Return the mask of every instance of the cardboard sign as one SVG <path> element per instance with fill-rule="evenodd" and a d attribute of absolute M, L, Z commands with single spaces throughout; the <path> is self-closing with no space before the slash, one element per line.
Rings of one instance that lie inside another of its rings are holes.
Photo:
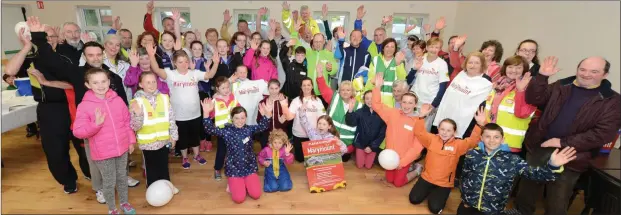
<path fill-rule="evenodd" d="M 311 193 L 318 193 L 346 187 L 346 182 L 344 178 L 344 169 L 340 151 L 340 147 L 336 139 L 325 139 L 323 140 L 307 141 L 302 143 L 303 151 L 305 158 L 305 165 L 307 172 L 309 187 Z"/>
<path fill-rule="evenodd" d="M 37 1 L 37 8 L 40 9 L 44 9 L 44 5 L 43 1 Z"/>

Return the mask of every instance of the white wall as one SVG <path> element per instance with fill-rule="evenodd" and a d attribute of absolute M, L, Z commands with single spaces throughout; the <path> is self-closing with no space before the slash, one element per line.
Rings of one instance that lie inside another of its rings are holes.
<path fill-rule="evenodd" d="M 478 50 L 483 41 L 495 39 L 502 43 L 504 50 L 504 58 L 513 55 L 520 41 L 529 38 L 536 40 L 540 46 L 539 56 L 541 61 L 545 56 L 555 55 L 559 58 L 561 72 L 552 78 L 554 80 L 574 75 L 579 61 L 585 57 L 597 55 L 605 57 L 611 64 L 611 71 L 608 77 L 616 91 L 620 91 L 620 77 L 619 72 L 621 67 L 620 56 L 620 3 L 616 1 L 605 2 L 585 1 L 560 2 L 555 1 L 543 2 L 530 1 L 526 2 L 513 2 L 488 1 L 484 2 L 460 2 L 458 8 L 455 32 L 468 35 L 465 50 L 467 52 Z"/>

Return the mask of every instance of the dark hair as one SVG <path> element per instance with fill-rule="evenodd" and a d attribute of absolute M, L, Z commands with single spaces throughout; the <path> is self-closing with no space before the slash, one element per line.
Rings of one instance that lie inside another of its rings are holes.
<path fill-rule="evenodd" d="M 318 116 L 317 122 L 319 122 L 320 120 L 324 120 L 330 125 L 330 129 L 329 127 L 328 132 L 332 134 L 334 136 L 338 138 L 340 135 L 334 123 L 332 118 L 328 115 L 323 115 L 319 117 Z"/>
<path fill-rule="evenodd" d="M 230 113 L 230 117 L 232 118 L 236 115 L 240 113 L 244 113 L 247 117 L 247 111 L 241 106 L 237 106 L 232 109 Z"/>
<path fill-rule="evenodd" d="M 228 78 L 227 78 L 224 76 L 218 76 L 215 80 L 215 87 L 218 88 L 223 84 L 226 83 L 228 83 Z"/>
<path fill-rule="evenodd" d="M 217 49 L 217 44 L 221 41 L 223 41 L 227 46 L 227 52 L 226 50 L 227 55 L 231 55 L 231 49 L 229 43 L 230 42 L 228 42 L 224 39 L 218 39 L 216 43 L 216 47 L 214 47 L 215 50 L 214 51 L 219 53 Z"/>
<path fill-rule="evenodd" d="M 252 33 L 250 37 L 251 39 L 256 35 L 258 35 L 262 41 L 262 39 L 263 39 L 261 35 L 261 33 L 257 32 L 253 32 L 255 33 Z"/>
<path fill-rule="evenodd" d="M 504 137 L 504 133 L 502 127 L 495 123 L 487 123 L 487 124 L 483 126 L 481 133 L 482 135 L 486 130 L 495 131 L 499 131 L 502 137 L 503 135 Z"/>
<path fill-rule="evenodd" d="M 313 99 L 316 99 L 316 95 L 314 89 L 314 84 L 311 78 L 307 77 L 305 77 L 301 80 L 300 85 L 300 91 L 299 96 L 300 94 L 300 100 L 302 101 L 303 97 L 304 99 L 304 94 L 302 89 L 302 85 L 304 81 L 310 81 L 310 82 L 313 87 L 313 89 L 311 89 L 311 95 Z"/>
<path fill-rule="evenodd" d="M 261 52 L 261 48 L 264 44 L 268 44 L 270 47 L 271 50 L 271 44 L 268 40 L 264 40 L 262 41 L 261 41 L 257 49 L 254 54 L 254 65 L 257 69 L 259 66 L 259 59 L 258 61 Z M 266 56 L 275 67 L 277 66 L 276 62 L 268 52 L 268 55 Z"/>
<path fill-rule="evenodd" d="M 410 35 L 407 37 L 408 41 L 412 41 L 414 42 L 419 41 L 421 40 L 417 37 L 419 36 L 414 35 Z"/>
<path fill-rule="evenodd" d="M 438 125 L 438 130 L 440 126 L 443 122 L 445 122 L 450 124 L 454 127 L 453 128 L 455 132 L 457 128 L 457 125 L 455 121 L 449 118 L 444 118 L 446 119 L 441 120 L 439 124 Z"/>
<path fill-rule="evenodd" d="M 165 34 L 169 34 L 168 35 L 172 36 L 174 43 L 177 39 L 177 38 L 174 33 L 173 33 L 169 31 L 165 31 L 161 34 L 161 38 L 159 39 L 162 39 Z"/>
<path fill-rule="evenodd" d="M 182 50 L 178 50 L 173 52 L 173 64 L 177 61 L 179 57 L 184 57 L 189 60 L 190 60 L 190 59 L 186 52 Z"/>
<path fill-rule="evenodd" d="M 129 33 L 131 37 L 131 35 L 133 35 L 130 30 L 123 28 L 124 29 L 120 29 L 118 32 L 118 33 L 125 32 Z"/>
<path fill-rule="evenodd" d="M 205 38 L 207 38 L 208 34 L 211 33 L 216 33 L 216 36 L 219 37 L 219 33 L 218 33 L 217 29 L 213 28 L 208 28 L 205 33 Z"/>
<path fill-rule="evenodd" d="M 154 44 L 157 44 L 155 33 L 154 35 L 152 32 L 146 31 L 144 32 L 137 37 L 137 47 L 139 48 L 143 48 L 142 44 L 141 43 L 141 42 L 145 36 L 151 36 L 153 38 L 154 42 Z"/>
<path fill-rule="evenodd" d="M 521 56 L 517 55 L 515 55 L 505 59 L 500 71 L 501 76 L 506 76 L 506 68 L 509 66 L 516 66 L 521 64 L 523 68 L 522 71 L 522 75 L 529 71 L 529 65 L 526 59 Z"/>
<path fill-rule="evenodd" d="M 303 46 L 299 46 L 295 48 L 295 54 L 306 54 L 306 50 Z"/>
<path fill-rule="evenodd" d="M 413 92 L 409 91 L 409 92 L 404 93 L 401 98 L 402 98 L 401 102 L 402 101 L 404 96 L 407 96 L 414 97 L 415 101 L 415 104 L 418 104 L 418 100 L 419 100 L 418 96 Z M 419 108 L 415 107 L 414 107 L 413 111 L 415 111 Z"/>
<path fill-rule="evenodd" d="M 516 54 L 518 53 L 520 48 L 522 44 L 527 43 L 532 43 L 536 45 L 536 48 L 535 55 L 532 60 L 532 62 L 538 65 L 539 65 L 539 61 L 538 57 L 539 47 L 538 43 L 534 40 L 530 39 L 526 39 L 519 43 L 518 47 L 516 49 Z"/>
<path fill-rule="evenodd" d="M 141 56 L 148 55 L 148 51 L 147 53 L 146 48 L 142 47 L 138 48 L 137 49 L 138 56 Z"/>
<path fill-rule="evenodd" d="M 280 87 L 281 85 L 280 81 L 277 79 L 270 79 L 268 82 L 268 88 L 271 84 L 275 84 Z"/>
<path fill-rule="evenodd" d="M 196 41 L 191 42 L 190 47 L 190 52 L 192 48 L 195 44 L 198 44 L 202 47 L 200 48 L 204 50 L 204 46 L 202 42 L 198 40 L 194 40 Z M 200 57 L 204 57 L 204 52 L 202 52 Z"/>
<path fill-rule="evenodd" d="M 483 43 L 479 51 L 479 52 L 483 52 L 483 50 L 490 46 L 494 46 L 495 47 L 495 51 L 494 56 L 491 61 L 500 62 L 501 59 L 503 55 L 503 50 L 502 46 L 500 42 L 496 40 L 489 40 L 484 42 Z"/>
<path fill-rule="evenodd" d="M 5 73 L 2 77 L 3 80 L 8 83 L 7 79 L 10 77 L 13 77 L 10 75 L 6 74 Z"/>
<path fill-rule="evenodd" d="M 239 19 L 237 24 L 241 23 L 245 23 L 248 24 L 248 22 L 247 21 L 243 19 Z"/>
<path fill-rule="evenodd" d="M 395 53 L 394 51 L 393 56 L 397 56 L 396 55 L 399 50 L 398 45 L 395 39 L 393 38 L 389 38 L 385 39 L 382 43 L 382 47 L 381 54 L 384 55 L 385 47 L 390 43 L 394 43 L 395 45 Z"/>
<path fill-rule="evenodd" d="M 197 35 L 192 31 L 187 31 L 185 32 L 184 32 L 182 36 L 183 38 L 187 37 L 188 34 L 194 34 L 196 38 Z M 195 41 L 197 41 L 196 39 Z"/>
<path fill-rule="evenodd" d="M 162 20 L 162 24 L 167 20 L 173 21 L 174 23 L 174 20 L 170 17 L 164 17 Z"/>
<path fill-rule="evenodd" d="M 242 32 L 235 32 L 231 38 L 230 45 L 230 47 L 233 47 L 234 46 L 236 41 L 239 36 L 243 36 L 246 37 L 246 35 Z"/>
<path fill-rule="evenodd" d="M 414 42 L 413 42 L 411 46 L 410 45 L 410 49 L 412 49 L 417 46 L 418 47 L 421 49 L 425 50 L 426 48 L 426 42 L 423 40 L 419 40 Z"/>
<path fill-rule="evenodd" d="M 606 59 L 602 58 L 605 62 L 604 71 L 604 73 L 608 73 L 611 66 L 610 62 Z M 579 70 L 579 68 L 583 61 L 584 61 L 589 58 L 585 58 L 583 59 L 582 59 L 579 63 L 577 67 Z"/>
<path fill-rule="evenodd" d="M 104 47 L 102 45 L 97 42 L 93 41 L 89 42 L 88 42 L 84 44 L 83 49 L 84 50 L 86 50 L 86 48 L 91 47 L 96 47 L 100 48 L 103 53 Z"/>
<path fill-rule="evenodd" d="M 141 83 L 144 77 L 149 75 L 153 75 L 156 80 L 156 82 L 158 77 L 154 72 L 148 71 L 144 71 L 139 75 L 139 79 L 137 83 Z M 140 86 L 139 84 L 137 86 L 137 90 L 143 90 Z"/>
<path fill-rule="evenodd" d="M 88 83 L 88 78 L 89 80 L 90 76 L 98 73 L 104 73 L 109 80 L 110 78 L 110 74 L 105 70 L 101 68 L 96 68 L 94 67 L 87 70 L 84 76 L 84 79 L 85 83 Z"/>
<path fill-rule="evenodd" d="M 360 32 L 361 35 L 363 35 L 362 31 L 358 29 L 355 29 L 351 31 L 350 34 L 350 38 L 351 36 L 354 32 Z"/>
<path fill-rule="evenodd" d="M 365 98 L 367 94 L 372 93 L 372 90 L 368 90 L 366 91 L 365 91 L 362 97 L 364 100 L 364 96 Z"/>

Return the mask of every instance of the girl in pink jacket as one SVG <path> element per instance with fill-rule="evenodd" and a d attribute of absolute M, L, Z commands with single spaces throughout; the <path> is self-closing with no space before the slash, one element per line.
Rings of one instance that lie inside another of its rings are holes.
<path fill-rule="evenodd" d="M 107 72 L 100 68 L 91 68 L 85 73 L 86 81 L 86 85 L 89 89 L 85 94 L 83 100 L 77 107 L 77 112 L 73 127 L 73 133 L 77 138 L 89 140 L 91 157 L 101 172 L 103 179 L 103 192 L 109 210 L 109 214 L 120 214 L 116 208 L 115 195 L 115 185 L 120 199 L 120 204 L 121 208 L 125 214 L 135 214 L 135 210 L 128 202 L 127 166 L 128 152 L 132 154 L 136 140 L 135 134 L 130 127 L 130 116 L 128 108 L 122 99 L 114 91 L 110 89 L 110 80 Z"/>
<path fill-rule="evenodd" d="M 251 69 L 251 80 L 264 80 L 267 82 L 272 79 L 278 79 L 278 73 L 275 61 L 270 54 L 272 49 L 272 45 L 266 40 L 259 43 L 252 43 L 250 48 L 245 54 L 243 60 L 244 65 Z"/>

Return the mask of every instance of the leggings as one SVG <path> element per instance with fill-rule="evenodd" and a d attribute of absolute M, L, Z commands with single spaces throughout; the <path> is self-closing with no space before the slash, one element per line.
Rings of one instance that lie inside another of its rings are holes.
<path fill-rule="evenodd" d="M 412 164 L 407 165 L 407 166 L 400 169 L 390 170 L 386 170 L 385 173 L 386 178 L 388 182 L 393 184 L 397 187 L 401 187 L 408 183 L 407 175 L 410 167 Z"/>
<path fill-rule="evenodd" d="M 409 195 L 409 199 L 411 203 L 416 205 L 422 203 L 426 199 L 428 199 L 428 208 L 431 213 L 436 214 L 440 214 L 445 206 L 447 200 L 452 189 L 448 187 L 441 187 L 428 182 L 421 177 L 420 177 L 414 186 L 411 190 Z"/>
<path fill-rule="evenodd" d="M 143 150 L 144 160 L 146 172 L 147 187 L 154 182 L 158 180 L 162 180 L 162 179 L 170 181 L 170 178 L 168 164 L 168 147 L 163 147 L 157 150 Z"/>
<path fill-rule="evenodd" d="M 373 165 L 375 159 L 376 153 L 374 152 L 367 153 L 362 149 L 358 149 L 357 147 L 355 156 L 356 158 L 356 165 L 359 169 L 365 167 L 363 168 L 371 169 Z"/>
<path fill-rule="evenodd" d="M 298 137 L 294 135 L 292 139 L 292 144 L 294 148 L 294 156 L 295 160 L 301 163 L 304 162 L 304 157 L 302 145 L 302 142 L 308 141 L 311 139 L 307 138 Z"/>
<path fill-rule="evenodd" d="M 90 145 L 87 139 L 84 140 L 85 145 L 86 155 L 89 162 L 89 166 L 91 178 L 92 189 L 95 191 L 99 191 L 103 189 L 103 181 L 101 172 L 95 162 L 91 159 L 90 150 Z"/>
<path fill-rule="evenodd" d="M 104 160 L 94 161 L 98 167 L 101 172 L 103 179 L 103 192 L 106 203 L 109 211 L 116 209 L 115 190 L 115 185 L 120 199 L 120 204 L 128 203 L 128 191 L 127 164 L 128 154 L 126 151 L 124 154 L 118 157 L 109 158 Z"/>
<path fill-rule="evenodd" d="M 244 202 L 247 195 L 256 200 L 261 196 L 261 186 L 257 173 L 252 174 L 244 177 L 228 177 L 228 183 L 231 194 L 231 197 L 234 202 L 239 204 Z"/>
<path fill-rule="evenodd" d="M 224 165 L 226 154 L 226 146 L 225 141 L 222 137 L 218 137 L 217 140 L 217 144 L 215 161 L 214 168 L 217 171 L 223 170 L 222 169 Z"/>

